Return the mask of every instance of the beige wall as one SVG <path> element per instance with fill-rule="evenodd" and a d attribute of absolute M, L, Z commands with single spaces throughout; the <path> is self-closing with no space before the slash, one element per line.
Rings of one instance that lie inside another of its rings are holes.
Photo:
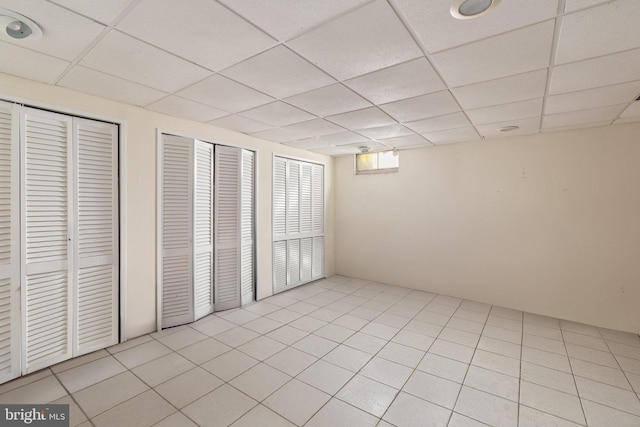
<path fill-rule="evenodd" d="M 333 158 L 295 149 L 200 123 L 172 117 L 100 98 L 7 75 L 0 73 L 0 99 L 23 100 L 28 104 L 45 105 L 64 112 L 83 113 L 89 116 L 104 116 L 125 122 L 124 160 L 125 179 L 122 184 L 126 195 L 126 205 L 122 215 L 127 226 L 121 248 L 125 253 L 125 282 L 120 284 L 126 298 L 125 332 L 127 339 L 156 330 L 156 163 L 157 129 L 182 134 L 213 142 L 217 142 L 257 150 L 256 206 L 257 218 L 257 288 L 258 299 L 272 294 L 271 241 L 271 193 L 272 157 L 274 153 L 313 161 L 325 164 L 326 188 L 326 254 L 325 273 L 328 277 L 334 273 L 333 236 L 334 223 L 333 216 Z"/>
<path fill-rule="evenodd" d="M 640 123 L 479 142 L 463 143 L 401 152 L 399 174 L 354 176 L 352 156 L 336 159 L 336 273 L 440 293 L 621 330 L 640 332 Z"/>

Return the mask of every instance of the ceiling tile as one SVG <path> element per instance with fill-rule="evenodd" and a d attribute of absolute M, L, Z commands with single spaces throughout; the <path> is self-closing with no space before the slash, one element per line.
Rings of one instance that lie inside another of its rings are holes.
<path fill-rule="evenodd" d="M 148 108 L 147 109 L 177 117 L 181 117 L 201 122 L 206 122 L 226 115 L 229 113 L 182 98 L 175 96 L 170 96 L 145 107 Z"/>
<path fill-rule="evenodd" d="M 359 133 L 369 138 L 374 139 L 383 139 L 404 136 L 409 135 L 414 133 L 411 130 L 400 124 L 396 124 L 387 126 L 358 130 Z"/>
<path fill-rule="evenodd" d="M 284 41 L 324 22 L 366 3 L 371 0 L 282 0 L 267 2 L 263 0 L 219 0 L 224 4 L 259 27 L 279 40 Z"/>
<path fill-rule="evenodd" d="M 284 126 L 313 119 L 315 118 L 315 116 L 290 105 L 284 103 L 280 101 L 278 101 L 243 112 L 239 115 L 278 127 Z"/>
<path fill-rule="evenodd" d="M 450 92 L 445 90 L 443 91 L 382 105 L 380 107 L 397 120 L 401 122 L 408 122 L 455 112 L 460 110 L 460 108 Z"/>
<path fill-rule="evenodd" d="M 478 125 L 476 128 L 480 134 L 486 138 L 508 137 L 512 136 L 523 135 L 536 134 L 540 132 L 540 124 L 541 118 L 539 117 L 533 117 L 516 120 L 511 120 L 497 123 Z M 500 129 L 509 126 L 517 126 L 520 128 L 515 130 L 506 132 L 501 132 Z"/>
<path fill-rule="evenodd" d="M 38 24 L 43 32 L 43 37 L 39 39 L 28 39 L 14 40 L 2 32 L 0 40 L 19 46 L 69 61 L 76 59 L 96 38 L 105 28 L 104 26 L 54 4 L 41 0 L 17 1 L 0 0 L 0 6 L 26 16 Z"/>
<path fill-rule="evenodd" d="M 252 133 L 269 129 L 272 126 L 251 119 L 236 115 L 232 115 L 224 117 L 215 120 L 209 121 L 208 124 L 232 130 L 243 133 Z"/>
<path fill-rule="evenodd" d="M 411 147 L 416 147 L 431 146 L 432 144 L 420 135 L 412 134 L 413 135 L 408 135 L 385 139 L 378 141 L 390 148 Z"/>
<path fill-rule="evenodd" d="M 576 91 L 632 81 L 640 79 L 640 49 L 636 49 L 611 55 L 553 67 L 551 77 L 549 93 L 556 94 Z"/>
<path fill-rule="evenodd" d="M 640 101 L 635 101 L 627 108 L 624 111 L 620 116 L 620 118 L 627 119 L 625 118 L 640 117 Z"/>
<path fill-rule="evenodd" d="M 369 141 L 369 139 L 361 135 L 357 134 L 353 132 L 348 131 L 329 135 L 325 135 L 318 138 L 320 140 L 328 144 L 333 145 L 338 145 L 351 144 L 360 142 Z"/>
<path fill-rule="evenodd" d="M 287 145 L 296 148 L 309 150 L 314 149 L 326 148 L 330 147 L 328 144 L 322 141 L 317 138 L 308 138 L 302 140 L 287 142 L 283 143 L 283 145 Z"/>
<path fill-rule="evenodd" d="M 145 106 L 166 96 L 166 93 L 134 83 L 84 67 L 76 65 L 61 79 L 58 85 L 71 89 L 90 94 L 138 106 Z"/>
<path fill-rule="evenodd" d="M 471 126 L 471 124 L 463 112 L 458 112 L 454 113 L 407 123 L 404 125 L 416 132 L 420 133 L 435 132 L 443 130 L 453 129 Z"/>
<path fill-rule="evenodd" d="M 619 0 L 593 8 L 567 15 L 563 18 L 559 36 L 556 57 L 556 64 L 568 63 L 630 49 L 640 47 L 640 34 L 637 24 L 640 19 L 640 2 L 636 0 Z"/>
<path fill-rule="evenodd" d="M 373 102 L 378 104 L 390 102 L 434 92 L 447 88 L 426 58 L 423 57 L 346 81 L 345 84 Z"/>
<path fill-rule="evenodd" d="M 60 5 L 105 24 L 111 24 L 132 2 L 136 3 L 132 0 L 112 0 L 101 2 L 82 0 L 49 0 Z"/>
<path fill-rule="evenodd" d="M 280 99 L 298 94 L 334 83 L 333 79 L 323 72 L 282 45 L 267 51 L 225 70 L 222 74 L 251 87 L 258 88 L 263 92 Z"/>
<path fill-rule="evenodd" d="M 313 137 L 337 133 L 345 130 L 344 129 L 334 124 L 323 119 L 318 118 L 312 120 L 287 126 L 282 129 L 294 132 L 304 137 Z"/>
<path fill-rule="evenodd" d="M 371 106 L 369 102 L 341 84 L 337 83 L 332 85 L 321 88 L 285 99 L 285 101 L 302 109 L 322 117 L 360 109 Z"/>
<path fill-rule="evenodd" d="M 554 21 L 550 20 L 542 23 L 449 50 L 433 55 L 432 61 L 442 74 L 444 79 L 451 87 L 455 87 L 508 76 L 548 67 L 554 28 Z"/>
<path fill-rule="evenodd" d="M 565 131 L 570 130 L 579 129 L 583 129 L 597 127 L 607 126 L 611 124 L 610 120 L 607 121 L 597 122 L 581 123 L 583 124 L 572 125 L 557 127 L 546 129 L 545 128 L 541 129 L 541 133 L 545 133 Z"/>
<path fill-rule="evenodd" d="M 366 147 L 372 152 L 382 151 L 389 150 L 389 147 L 380 143 L 373 141 L 366 141 L 368 142 L 361 143 L 342 145 L 338 147 L 345 150 L 347 154 L 348 153 L 354 154 L 362 152 L 360 147 Z"/>
<path fill-rule="evenodd" d="M 586 110 L 549 115 L 545 115 L 543 118 L 542 126 L 544 129 L 561 128 L 559 127 L 575 126 L 599 122 L 605 122 L 609 123 L 621 113 L 627 104 L 623 104 Z"/>
<path fill-rule="evenodd" d="M 476 125 L 491 123 L 496 123 L 504 121 L 522 119 L 541 116 L 542 112 L 543 98 L 517 102 L 515 103 L 505 104 L 466 111 L 470 120 Z"/>
<path fill-rule="evenodd" d="M 569 12 L 579 10 L 588 7 L 603 3 L 612 0 L 565 0 L 565 12 Z"/>
<path fill-rule="evenodd" d="M 640 81 L 626 83 L 564 94 L 549 96 L 546 101 L 545 108 L 545 114 L 554 114 L 573 111 L 626 103 L 633 101 L 640 93 Z"/>
<path fill-rule="evenodd" d="M 396 121 L 391 118 L 377 107 L 372 107 L 364 109 L 328 117 L 327 119 L 337 124 L 349 129 L 361 129 L 379 127 L 396 123 Z"/>
<path fill-rule="evenodd" d="M 253 133 L 252 132 L 252 136 L 271 141 L 280 143 L 285 142 L 297 140 L 303 137 L 301 135 L 292 131 L 281 128 L 273 128 L 275 129 L 270 129 Z"/>
<path fill-rule="evenodd" d="M 634 116 L 636 117 L 621 118 L 616 120 L 614 124 L 619 124 L 630 123 L 639 122 L 640 120 L 640 116 Z"/>
<path fill-rule="evenodd" d="M 386 0 L 377 0 L 371 3 L 332 21 L 288 42 L 290 47 L 338 79 L 343 80 L 416 58 L 423 54 Z"/>
<path fill-rule="evenodd" d="M 112 29 L 79 63 L 83 65 L 131 81 L 166 92 L 173 92 L 202 79 L 209 75 L 210 71 L 176 57 L 157 48 L 149 45 Z"/>
<path fill-rule="evenodd" d="M 435 145 L 476 140 L 480 140 L 480 137 L 474 128 L 469 126 L 467 127 L 435 132 L 428 132 L 421 134 Z"/>
<path fill-rule="evenodd" d="M 213 75 L 178 92 L 179 96 L 217 108 L 234 113 L 245 110 L 272 102 L 273 98 L 240 84 L 220 75 Z"/>
<path fill-rule="evenodd" d="M 226 8 L 211 0 L 142 0 L 140 4 L 119 23 L 117 28 L 142 40 L 215 71 L 228 67 L 275 45 L 276 41 Z"/>
<path fill-rule="evenodd" d="M 70 64 L 69 62 L 10 44 L 0 41 L 0 72 L 51 84 L 55 82 L 58 78 Z"/>
<path fill-rule="evenodd" d="M 395 0 L 401 12 L 417 34 L 419 39 L 429 52 L 432 53 L 506 32 L 555 17 L 558 7 L 557 0 L 534 1 L 528 0 L 513 0 L 503 1 L 489 13 L 478 19 L 462 20 L 456 19 L 450 14 L 451 0 Z"/>
<path fill-rule="evenodd" d="M 545 93 L 547 77 L 547 69 L 536 71 L 509 77 L 452 89 L 456 98 L 464 109 L 472 109 L 489 106 L 504 104 L 543 97 Z"/>
<path fill-rule="evenodd" d="M 311 149 L 310 151 L 320 154 L 328 155 L 333 156 L 343 156 L 353 154 L 354 152 L 358 152 L 350 148 L 343 148 L 343 146 L 334 147 L 329 145 L 328 147 L 316 149 Z"/>

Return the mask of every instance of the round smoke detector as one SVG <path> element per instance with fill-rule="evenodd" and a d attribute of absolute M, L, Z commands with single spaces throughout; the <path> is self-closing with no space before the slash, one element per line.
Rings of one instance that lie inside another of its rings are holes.
<path fill-rule="evenodd" d="M 27 39 L 25 38 L 37 39 L 41 38 L 43 33 L 41 28 L 32 20 L 20 14 L 6 9 L 0 8 L 0 32 L 14 39 Z"/>
<path fill-rule="evenodd" d="M 451 15 L 455 18 L 460 19 L 472 19 L 483 15 L 489 12 L 493 8 L 499 4 L 500 0 L 454 0 L 450 10 Z"/>

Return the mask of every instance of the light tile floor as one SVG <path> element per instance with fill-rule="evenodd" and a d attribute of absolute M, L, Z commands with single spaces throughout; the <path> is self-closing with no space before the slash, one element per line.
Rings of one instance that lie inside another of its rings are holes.
<path fill-rule="evenodd" d="M 547 426 L 640 427 L 640 336 L 440 295 L 338 276 L 334 276 L 266 299 L 244 308 L 214 314 L 197 322 L 145 336 L 68 361 L 0 386 L 0 403 L 70 403 L 72 425 L 87 426 L 321 426 L 437 426 L 466 427 L 487 425 L 530 427 Z"/>

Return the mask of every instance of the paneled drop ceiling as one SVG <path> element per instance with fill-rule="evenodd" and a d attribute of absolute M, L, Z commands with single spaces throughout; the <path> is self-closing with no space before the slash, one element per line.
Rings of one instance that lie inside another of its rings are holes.
<path fill-rule="evenodd" d="M 375 150 L 416 147 L 640 121 L 640 59 L 640 0 L 503 0 L 487 14 L 472 20 L 456 20 L 449 14 L 450 0 L 2 0 L 0 7 L 23 14 L 42 26 L 44 34 L 40 40 L 15 40 L 0 35 L 0 72 L 11 74 L 230 129 L 275 142 L 336 156 L 357 152 L 362 145 Z M 505 126 L 519 126 L 514 132 L 500 132 Z"/>

